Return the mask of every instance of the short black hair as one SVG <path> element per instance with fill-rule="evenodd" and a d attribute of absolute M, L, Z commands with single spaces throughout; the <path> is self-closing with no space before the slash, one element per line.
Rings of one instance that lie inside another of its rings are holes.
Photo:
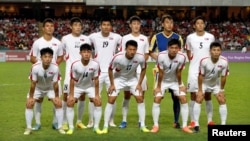
<path fill-rule="evenodd" d="M 168 42 L 168 46 L 177 45 L 180 47 L 181 47 L 181 44 L 179 40 L 174 38 L 172 39 Z"/>
<path fill-rule="evenodd" d="M 44 47 L 46 48 L 42 48 L 40 51 L 40 55 L 42 56 L 48 53 L 49 54 L 53 56 L 53 50 L 49 47 Z"/>
<path fill-rule="evenodd" d="M 129 21 L 130 25 L 133 21 L 137 21 L 141 22 L 141 20 L 139 16 L 135 15 L 133 17 L 132 15 L 129 19 Z"/>
<path fill-rule="evenodd" d="M 173 21 L 173 17 L 172 16 L 168 14 L 164 14 L 161 18 L 161 22 L 164 23 L 165 19 L 168 19 Z"/>
<path fill-rule="evenodd" d="M 210 45 L 210 49 L 214 48 L 215 47 L 220 47 L 218 48 L 222 49 L 222 47 L 220 43 L 215 41 L 216 42 L 212 42 Z"/>
<path fill-rule="evenodd" d="M 43 25 L 42 23 L 43 27 L 44 27 L 46 23 L 50 23 L 54 24 L 54 20 L 50 18 L 46 18 L 45 20 L 44 18 Z"/>
<path fill-rule="evenodd" d="M 89 44 L 85 43 L 84 45 L 83 43 L 80 47 L 80 51 L 84 50 L 88 50 L 92 51 L 92 46 Z"/>
<path fill-rule="evenodd" d="M 82 20 L 78 17 L 73 17 L 72 19 L 71 17 L 70 24 L 71 25 L 73 25 L 73 23 L 78 22 L 82 24 Z"/>
<path fill-rule="evenodd" d="M 126 42 L 126 49 L 129 45 L 132 46 L 133 46 L 137 48 L 138 46 L 137 42 L 134 40 L 130 40 Z"/>
<path fill-rule="evenodd" d="M 197 16 L 197 17 L 193 19 L 193 25 L 196 24 L 197 21 L 200 20 L 202 20 L 205 24 L 206 21 L 204 17 L 202 16 Z"/>
<path fill-rule="evenodd" d="M 101 24 L 104 22 L 110 22 L 112 25 L 112 21 L 110 17 L 108 16 L 103 16 L 105 17 L 101 18 L 100 23 Z"/>

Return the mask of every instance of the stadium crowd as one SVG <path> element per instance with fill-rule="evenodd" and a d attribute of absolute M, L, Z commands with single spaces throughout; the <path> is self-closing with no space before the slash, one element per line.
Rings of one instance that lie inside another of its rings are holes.
<path fill-rule="evenodd" d="M 12 50 L 16 49 L 29 50 L 34 42 L 39 36 L 40 27 L 39 26 L 39 21 L 34 19 L 16 18 L 2 18 L 0 21 L 0 49 L 5 49 Z M 207 25 L 206 30 L 214 35 L 216 39 L 222 42 L 223 50 L 240 50 L 244 47 L 250 47 L 250 22 L 248 21 L 243 22 L 237 21 L 232 22 L 228 20 L 229 21 L 217 22 L 208 22 Z M 151 38 L 154 33 L 157 33 L 162 30 L 161 22 L 158 17 L 154 19 L 142 19 L 142 24 L 141 33 Z M 70 33 L 69 19 L 56 18 L 55 21 L 55 29 L 54 36 L 59 39 L 66 34 Z M 184 20 L 175 22 L 174 31 L 182 36 L 184 41 L 188 34 L 192 33 L 193 29 L 191 25 L 191 21 Z M 130 31 L 128 24 L 128 21 L 119 19 L 113 19 L 113 32 L 120 34 L 122 36 L 128 34 Z M 100 31 L 99 26 L 99 20 L 83 19 L 83 34 L 88 35 L 94 32 Z"/>

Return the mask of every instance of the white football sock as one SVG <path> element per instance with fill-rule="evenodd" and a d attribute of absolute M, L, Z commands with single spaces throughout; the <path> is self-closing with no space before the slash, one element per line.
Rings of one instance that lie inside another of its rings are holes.
<path fill-rule="evenodd" d="M 129 106 L 129 100 L 125 99 L 123 99 L 122 113 L 123 120 L 121 120 L 126 122 L 127 121 L 127 117 Z"/>
<path fill-rule="evenodd" d="M 34 107 L 34 113 L 36 125 L 37 124 L 41 125 L 41 119 L 40 121 L 41 115 L 42 110 L 41 103 L 37 102 L 35 102 Z"/>
<path fill-rule="evenodd" d="M 158 123 L 160 112 L 160 104 L 156 103 L 153 103 L 152 112 L 153 119 L 154 125 L 155 126 L 159 126 Z"/>
<path fill-rule="evenodd" d="M 77 112 L 78 110 L 77 115 L 77 123 L 83 122 L 82 121 L 84 111 L 84 107 L 85 101 L 80 101 L 79 99 L 77 106 Z"/>

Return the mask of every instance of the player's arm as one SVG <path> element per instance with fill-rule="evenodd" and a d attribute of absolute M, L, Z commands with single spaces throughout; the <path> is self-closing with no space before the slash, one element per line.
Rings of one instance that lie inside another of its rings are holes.
<path fill-rule="evenodd" d="M 30 89 L 29 94 L 29 98 L 33 98 L 36 85 L 36 81 L 31 80 Z"/>
<path fill-rule="evenodd" d="M 95 77 L 93 78 L 95 89 L 95 96 L 98 97 L 99 95 L 99 77 Z"/>
<path fill-rule="evenodd" d="M 145 53 L 144 56 L 145 60 L 148 60 L 149 57 L 149 53 Z"/>
<path fill-rule="evenodd" d="M 110 66 L 108 72 L 109 75 L 110 83 L 113 87 L 114 84 L 114 81 L 113 70 Z"/>
<path fill-rule="evenodd" d="M 30 57 L 30 61 L 33 65 L 34 64 L 37 62 L 37 57 L 36 57 L 32 55 Z"/>
<path fill-rule="evenodd" d="M 192 54 L 190 50 L 186 50 L 187 56 L 190 62 L 192 59 Z"/>
<path fill-rule="evenodd" d="M 63 63 L 63 54 L 62 56 L 58 56 L 56 62 L 59 66 L 62 61 Z"/>
<path fill-rule="evenodd" d="M 220 87 L 222 91 L 224 91 L 224 87 L 226 83 L 226 76 L 221 76 L 221 82 Z"/>
<path fill-rule="evenodd" d="M 55 97 L 59 97 L 59 90 L 58 81 L 54 82 L 53 83 L 53 87 L 55 95 Z"/>
<path fill-rule="evenodd" d="M 139 76 L 138 85 L 142 86 L 141 85 L 146 73 L 146 67 L 145 67 L 141 69 L 140 78 Z"/>
<path fill-rule="evenodd" d="M 149 50 L 149 56 L 153 58 L 155 60 L 157 60 L 157 56 L 158 56 L 154 51 L 157 45 L 156 44 L 156 35 L 154 35 L 151 40 Z"/>
<path fill-rule="evenodd" d="M 186 92 L 184 91 L 186 91 L 185 87 L 182 82 L 182 69 L 178 69 L 177 68 L 176 73 L 177 78 L 180 91 Z"/>
<path fill-rule="evenodd" d="M 203 75 L 200 73 L 199 72 L 198 79 L 198 91 L 196 95 L 196 102 L 197 102 L 201 103 L 203 99 L 204 95 L 203 94 L 203 90 L 202 86 L 203 80 Z"/>
<path fill-rule="evenodd" d="M 74 95 L 74 81 L 76 81 L 72 78 L 70 78 L 70 88 L 69 97 L 73 97 Z"/>
<path fill-rule="evenodd" d="M 163 77 L 163 73 L 164 73 L 163 69 L 162 69 L 158 67 L 159 73 L 157 84 L 157 87 L 155 88 L 161 89 L 161 84 Z"/>

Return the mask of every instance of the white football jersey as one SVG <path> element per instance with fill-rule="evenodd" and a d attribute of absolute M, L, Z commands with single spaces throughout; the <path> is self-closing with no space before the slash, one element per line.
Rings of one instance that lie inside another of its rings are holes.
<path fill-rule="evenodd" d="M 219 60 L 215 63 L 212 62 L 211 57 L 207 57 L 202 59 L 200 62 L 199 73 L 203 75 L 203 82 L 204 84 L 208 84 L 210 86 L 215 86 L 216 84 L 220 84 L 220 77 L 228 75 L 229 72 L 228 61 L 225 57 L 221 56 L 220 56 Z"/>
<path fill-rule="evenodd" d="M 207 32 L 204 32 L 206 33 L 202 36 L 199 36 L 195 33 L 193 33 L 187 36 L 185 48 L 187 49 L 185 50 L 190 50 L 192 55 L 190 62 L 189 70 L 192 70 L 192 73 L 198 73 L 199 69 L 199 63 L 202 58 L 210 56 L 210 51 L 209 53 L 210 48 L 210 44 L 215 41 L 215 36 Z"/>
<path fill-rule="evenodd" d="M 89 37 L 92 44 L 95 50 L 95 54 L 94 59 L 99 62 L 100 66 L 101 72 L 108 72 L 108 68 L 113 56 L 114 56 L 118 49 L 120 45 L 122 37 L 118 34 L 111 32 L 110 32 L 108 37 L 103 37 L 100 31 L 96 33 L 92 33 Z"/>
<path fill-rule="evenodd" d="M 40 37 L 40 38 L 36 40 L 33 44 L 31 49 L 29 55 L 32 56 L 36 57 L 38 61 L 42 61 L 41 60 L 40 50 L 47 47 L 51 48 L 53 51 L 53 58 L 52 62 L 55 63 L 56 63 L 57 58 L 58 56 L 62 56 L 63 54 L 63 50 L 62 45 L 60 41 L 54 37 L 49 41 L 45 40 L 44 37 Z"/>
<path fill-rule="evenodd" d="M 149 52 L 149 43 L 148 38 L 144 35 L 140 34 L 140 35 L 136 37 L 131 34 L 128 34 L 122 37 L 122 45 L 121 43 L 122 49 L 120 50 L 125 52 L 126 44 L 126 42 L 130 40 L 134 40 L 136 41 L 138 45 L 137 49 L 137 53 L 139 53 L 143 55 L 148 54 Z M 141 68 L 139 66 L 137 69 L 137 73 L 140 73 L 141 72 Z"/>
<path fill-rule="evenodd" d="M 98 62 L 94 61 L 95 60 L 90 60 L 88 64 L 89 65 L 84 66 L 81 61 L 82 60 L 78 60 L 78 61 L 73 62 L 71 68 L 71 78 L 75 80 L 75 87 L 80 87 L 78 88 L 86 89 L 90 87 L 94 87 L 93 78 L 98 77 L 100 73 L 100 68 Z"/>
<path fill-rule="evenodd" d="M 125 52 L 121 52 L 117 54 L 113 57 L 111 64 L 110 62 L 110 68 L 114 70 L 115 70 L 115 74 L 113 75 L 117 78 L 118 77 L 123 79 L 127 79 L 128 80 L 135 77 L 136 79 L 137 75 L 136 70 L 139 65 L 142 68 L 146 68 L 146 64 L 147 65 L 143 55 L 138 53 L 136 53 L 134 57 L 130 60 L 126 58 L 125 54 L 127 53 Z"/>
<path fill-rule="evenodd" d="M 70 72 L 70 70 L 71 64 L 77 60 L 79 60 L 81 59 L 80 50 L 80 46 L 83 44 L 88 43 L 86 44 L 91 44 L 89 38 L 87 36 L 83 35 L 81 35 L 77 37 L 73 36 L 71 33 L 62 37 L 62 46 L 65 53 L 66 65 L 66 74 Z"/>
<path fill-rule="evenodd" d="M 60 76 L 59 72 L 59 68 L 57 64 L 51 63 L 48 69 L 45 70 L 41 62 L 36 62 L 38 63 L 33 64 L 31 69 L 30 76 L 29 78 L 33 81 L 36 81 L 36 87 L 40 89 L 41 90 L 46 90 L 53 89 L 53 82 L 57 82 L 59 80 Z"/>
<path fill-rule="evenodd" d="M 176 72 L 176 70 L 182 70 L 184 68 L 186 60 L 186 57 L 181 53 L 177 53 L 176 57 L 174 59 L 170 59 L 168 53 L 168 51 L 163 51 L 159 53 L 157 60 L 157 67 L 163 70 L 164 71 L 163 78 L 163 82 L 166 83 L 178 82 Z"/>

